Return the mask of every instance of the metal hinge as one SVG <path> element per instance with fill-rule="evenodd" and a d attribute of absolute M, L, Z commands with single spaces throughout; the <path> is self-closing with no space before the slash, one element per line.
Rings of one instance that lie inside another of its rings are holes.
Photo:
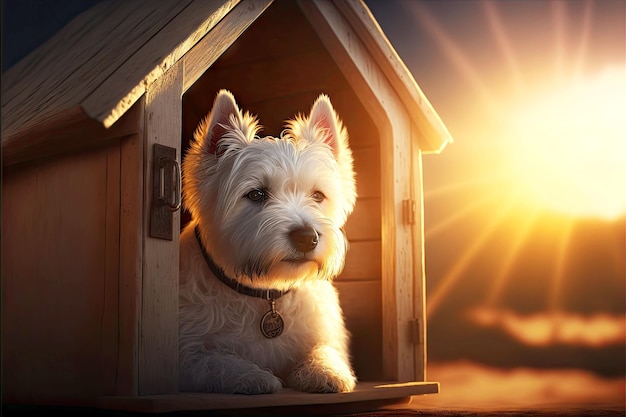
<path fill-rule="evenodd" d="M 402 201 L 402 210 L 403 220 L 404 224 L 413 225 L 416 223 L 416 219 L 417 205 L 416 201 L 412 199 L 406 199 Z"/>
<path fill-rule="evenodd" d="M 410 321 L 410 323 L 411 341 L 415 344 L 422 344 L 424 343 L 423 338 L 423 325 L 422 320 L 418 319 L 414 319 Z"/>

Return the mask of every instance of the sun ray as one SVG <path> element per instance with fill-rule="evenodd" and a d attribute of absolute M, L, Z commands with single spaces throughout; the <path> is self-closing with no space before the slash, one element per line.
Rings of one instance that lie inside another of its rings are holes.
<path fill-rule="evenodd" d="M 444 231 L 456 222 L 462 219 L 470 217 L 469 214 L 483 207 L 492 202 L 498 197 L 498 193 L 493 192 L 491 193 L 483 193 L 482 198 L 475 200 L 461 209 L 456 211 L 453 215 L 449 216 L 439 223 L 433 225 L 429 225 L 425 232 L 425 238 L 430 238 Z"/>
<path fill-rule="evenodd" d="M 514 48 L 512 47 L 504 27 L 495 2 L 489 1 L 483 1 L 482 4 L 491 30 L 497 43 L 505 58 L 513 79 L 513 85 L 518 96 L 522 94 L 524 82 L 523 84 L 522 74 L 514 52 Z"/>
<path fill-rule="evenodd" d="M 622 283 L 626 282 L 626 216 L 623 216 L 620 221 L 622 225 L 622 233 L 619 239 L 616 244 L 611 246 L 611 258 L 615 264 L 619 266 L 620 273 L 613 276 L 613 277 L 617 282 Z"/>
<path fill-rule="evenodd" d="M 476 256 L 484 247 L 488 242 L 488 240 L 496 230 L 506 219 L 514 209 L 514 207 L 518 200 L 517 196 L 513 195 L 508 200 L 500 205 L 497 212 L 492 215 L 490 220 L 463 253 L 462 255 L 458 257 L 452 268 L 445 274 L 435 289 L 428 296 L 426 313 L 430 316 L 435 313 L 441 303 L 453 288 L 459 279 Z"/>
<path fill-rule="evenodd" d="M 487 295 L 485 303 L 488 306 L 495 306 L 498 302 L 502 291 L 506 283 L 511 276 L 511 271 L 519 255 L 521 250 L 527 242 L 530 234 L 539 218 L 539 210 L 535 209 L 528 212 L 523 222 L 517 227 L 515 236 L 511 240 L 511 245 L 508 252 L 499 269 L 495 275 L 494 282 Z"/>
<path fill-rule="evenodd" d="M 567 18 L 566 1 L 554 1 L 552 4 L 553 12 L 555 35 L 555 47 L 554 60 L 555 58 L 554 66 L 554 79 L 558 81 L 562 79 L 564 74 L 564 64 L 566 29 L 565 23 Z"/>
<path fill-rule="evenodd" d="M 568 250 L 575 221 L 573 218 L 569 218 L 564 225 L 561 234 L 558 248 L 556 253 L 555 266 L 554 272 L 552 276 L 552 280 L 549 291 L 549 309 L 556 314 L 562 310 L 561 299 L 562 287 L 566 271 Z"/>
<path fill-rule="evenodd" d="M 586 0 L 583 15 L 583 21 L 580 33 L 580 39 L 575 61 L 573 66 L 574 72 L 573 74 L 574 78 L 581 78 L 584 72 L 584 66 L 590 34 L 593 14 L 593 2 L 590 0 Z"/>
<path fill-rule="evenodd" d="M 499 110 L 495 99 L 477 71 L 463 52 L 447 34 L 437 20 L 421 2 L 411 2 L 409 7 L 410 11 L 423 29 L 431 36 L 455 67 L 474 89 L 477 93 L 486 108 L 490 110 L 493 114 L 498 114 Z"/>
<path fill-rule="evenodd" d="M 468 179 L 463 180 L 459 180 L 441 185 L 435 188 L 429 189 L 424 194 L 425 199 L 431 200 L 435 198 L 447 195 L 452 193 L 456 193 L 458 190 L 475 188 L 480 189 L 485 189 L 485 187 L 495 187 L 500 183 L 505 184 L 513 178 L 513 174 L 503 174 L 491 172 L 489 174 L 481 176 L 476 175 L 472 176 Z"/>

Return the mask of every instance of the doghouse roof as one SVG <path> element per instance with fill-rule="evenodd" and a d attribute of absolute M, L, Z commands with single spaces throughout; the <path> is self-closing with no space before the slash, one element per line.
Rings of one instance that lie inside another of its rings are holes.
<path fill-rule="evenodd" d="M 5 154 L 11 156 L 15 148 L 22 150 L 31 147 L 48 146 L 51 134 L 62 142 L 67 136 L 81 134 L 82 124 L 112 127 L 145 92 L 147 87 L 185 56 L 185 92 L 213 63 L 271 4 L 273 0 L 136 0 L 132 1 L 103 1 L 76 17 L 58 33 L 3 75 L 2 92 L 2 147 Z M 406 108 L 420 132 L 420 148 L 426 152 L 439 152 L 451 139 L 450 134 L 363 2 L 359 0 L 336 0 L 331 3 L 344 17 L 366 47 Z"/>

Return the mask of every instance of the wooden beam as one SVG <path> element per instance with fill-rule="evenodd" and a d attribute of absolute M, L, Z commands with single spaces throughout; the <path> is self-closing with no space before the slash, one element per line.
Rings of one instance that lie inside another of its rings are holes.
<path fill-rule="evenodd" d="M 118 311 L 119 320 L 118 359 L 116 373 L 116 395 L 138 395 L 139 351 L 143 265 L 143 234 L 144 152 L 144 133 L 142 128 L 141 132 L 122 141 L 120 161 L 121 182 L 120 187 L 120 249 Z M 136 105 L 140 110 L 140 117 L 143 129 L 145 101 L 141 99 Z"/>
<path fill-rule="evenodd" d="M 115 143 L 108 147 L 106 172 L 105 221 L 104 239 L 105 247 L 104 286 L 102 295 L 103 299 L 103 306 L 101 318 L 101 368 L 102 382 L 100 392 L 110 395 L 116 394 L 117 376 L 117 369 L 119 354 L 119 302 L 120 248 L 121 178 L 120 162 L 121 158 L 121 143 Z M 67 262 L 73 262 L 69 258 Z"/>
<path fill-rule="evenodd" d="M 75 107 L 49 118 L 39 119 L 34 123 L 2 138 L 2 164 L 5 169 L 9 167 L 63 154 L 87 149 L 108 144 L 113 140 L 136 134 L 141 130 L 138 109 L 132 109 L 114 126 L 110 129 L 106 129 L 97 121 L 90 119 L 81 108 Z"/>
<path fill-rule="evenodd" d="M 430 394 L 439 392 L 439 383 L 414 383 L 394 384 L 375 382 L 359 383 L 355 391 L 349 393 L 325 394 L 306 393 L 285 389 L 276 394 L 260 395 L 242 395 L 195 393 L 183 393 L 172 395 L 141 396 L 132 398 L 126 397 L 101 397 L 98 402 L 98 407 L 113 410 L 159 413 L 181 411 L 216 410 L 238 410 L 277 407 L 284 411 L 285 407 L 296 406 L 305 406 L 298 414 L 316 407 L 333 404 L 357 404 L 362 401 L 369 401 L 404 398 L 414 395 Z"/>
<path fill-rule="evenodd" d="M 160 30 L 144 44 L 83 100 L 81 105 L 89 116 L 102 122 L 106 128 L 114 124 L 124 113 L 130 107 L 144 94 L 147 88 L 173 66 L 237 4 L 239 0 L 195 0 L 177 14 Z"/>
<path fill-rule="evenodd" d="M 414 218 L 411 223 L 413 259 L 413 315 L 414 319 L 413 328 L 413 341 L 415 349 L 415 381 L 426 381 L 427 361 L 427 343 L 426 290 L 425 255 L 424 232 L 424 208 L 423 185 L 422 152 L 416 148 L 416 140 L 411 143 L 412 148 L 410 152 L 412 156 L 410 169 L 411 191 L 411 201 L 415 206 Z M 411 127 L 413 138 L 417 134 L 413 123 Z"/>
<path fill-rule="evenodd" d="M 448 130 L 415 80 L 412 74 L 401 59 L 387 38 L 368 8 L 364 5 L 362 0 L 332 0 L 335 7 L 342 13 L 366 48 L 372 56 L 406 107 L 418 130 L 415 136 L 423 152 L 440 153 L 447 144 L 453 141 Z"/>
<path fill-rule="evenodd" d="M 244 0 L 227 13 L 218 24 L 214 27 L 188 51 L 185 57 L 185 68 L 183 92 L 187 91 L 202 75 L 238 38 L 265 10 L 274 0 Z"/>
<path fill-rule="evenodd" d="M 170 394 L 178 391 L 178 288 L 180 211 L 173 213 L 173 237 L 171 241 L 150 237 L 148 233 L 150 229 L 150 209 L 153 204 L 152 186 L 153 170 L 153 144 L 157 143 L 175 148 L 177 161 L 180 165 L 180 137 L 182 126 L 182 111 L 183 61 L 180 61 L 147 89 L 145 104 L 144 168 L 143 233 L 143 272 L 139 354 L 139 395 L 158 394 Z"/>

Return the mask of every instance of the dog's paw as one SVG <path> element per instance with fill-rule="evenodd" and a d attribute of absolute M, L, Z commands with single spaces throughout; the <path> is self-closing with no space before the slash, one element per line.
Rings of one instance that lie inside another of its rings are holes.
<path fill-rule="evenodd" d="M 179 387 L 181 391 L 221 393 L 230 394 L 246 394 L 251 395 L 277 393 L 282 387 L 284 383 L 269 370 L 263 369 L 254 363 L 231 354 L 226 354 L 211 350 L 191 359 L 181 361 L 181 373 L 179 377 Z"/>
<path fill-rule="evenodd" d="M 278 392 L 282 387 L 282 381 L 269 371 L 261 369 L 258 369 L 247 373 L 232 384 L 227 391 L 234 394 L 258 395 L 259 394 L 270 394 Z"/>
<path fill-rule="evenodd" d="M 334 349 L 330 348 L 316 350 L 315 354 L 295 368 L 289 377 L 288 381 L 288 385 L 296 389 L 307 392 L 326 393 L 348 392 L 353 391 L 356 385 L 356 378 L 351 368 Z"/>
<path fill-rule="evenodd" d="M 328 393 L 349 392 L 354 390 L 356 383 L 356 379 L 351 372 L 338 372 L 337 370 L 324 367 L 312 367 L 305 364 L 297 368 L 291 375 L 287 384 L 297 390 L 314 393 Z"/>

